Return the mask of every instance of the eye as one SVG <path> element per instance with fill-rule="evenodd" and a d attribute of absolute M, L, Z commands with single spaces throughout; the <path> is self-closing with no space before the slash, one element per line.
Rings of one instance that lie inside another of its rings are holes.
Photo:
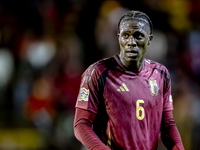
<path fill-rule="evenodd" d="M 138 32 L 137 31 L 134 35 L 135 38 L 139 40 L 141 40 L 144 36 L 142 33 Z"/>
<path fill-rule="evenodd" d="M 122 36 L 125 40 L 126 39 L 130 36 L 126 33 L 123 33 Z"/>

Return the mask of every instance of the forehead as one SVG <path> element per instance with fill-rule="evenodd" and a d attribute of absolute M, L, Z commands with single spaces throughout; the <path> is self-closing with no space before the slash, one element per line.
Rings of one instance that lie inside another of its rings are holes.
<path fill-rule="evenodd" d="M 135 30 L 143 32 L 150 33 L 150 29 L 148 25 L 145 23 L 141 21 L 133 20 L 129 20 L 121 22 L 120 27 L 120 32 L 129 31 L 135 31 Z"/>

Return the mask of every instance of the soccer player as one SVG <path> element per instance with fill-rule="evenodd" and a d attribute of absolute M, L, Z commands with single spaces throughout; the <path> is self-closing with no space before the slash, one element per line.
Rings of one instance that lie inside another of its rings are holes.
<path fill-rule="evenodd" d="M 103 59 L 89 66 L 87 70 L 83 73 L 80 88 L 80 92 L 77 99 L 74 123 L 74 132 L 77 139 L 90 150 L 153 150 L 157 149 L 159 134 L 161 132 L 161 138 L 167 149 L 180 150 L 184 149 L 179 132 L 174 121 L 172 113 L 173 107 L 173 103 L 171 93 L 171 84 L 170 75 L 166 67 L 161 64 L 145 58 L 144 56 L 148 46 L 151 42 L 153 38 L 152 27 L 152 23 L 150 19 L 145 13 L 138 11 L 130 11 L 122 17 L 118 24 L 118 37 L 120 49 L 120 53 L 112 57 Z"/>

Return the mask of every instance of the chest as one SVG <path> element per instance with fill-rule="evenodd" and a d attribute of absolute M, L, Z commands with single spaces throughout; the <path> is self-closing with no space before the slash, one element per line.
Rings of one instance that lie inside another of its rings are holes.
<path fill-rule="evenodd" d="M 104 90 L 104 98 L 106 106 L 107 111 L 115 112 L 115 110 L 121 112 L 125 111 L 125 110 L 129 112 L 134 111 L 134 113 L 136 109 L 145 109 L 145 111 L 152 111 L 157 110 L 161 108 L 163 104 L 163 82 L 162 78 L 155 73 L 152 73 L 148 75 L 144 76 L 138 76 L 123 74 L 118 73 L 114 72 L 109 72 L 107 78 L 106 77 L 106 82 Z"/>

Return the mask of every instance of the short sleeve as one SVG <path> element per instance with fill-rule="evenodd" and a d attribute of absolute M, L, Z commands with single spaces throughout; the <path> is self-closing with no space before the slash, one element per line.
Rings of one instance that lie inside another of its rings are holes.
<path fill-rule="evenodd" d="M 96 68 L 95 65 L 92 65 L 83 73 L 81 81 L 79 93 L 77 99 L 76 106 L 77 108 L 81 108 L 92 112 L 95 113 L 97 113 L 98 109 L 99 99 L 99 84 L 98 79 L 99 81 L 99 76 L 95 68 Z"/>
<path fill-rule="evenodd" d="M 163 111 L 166 111 L 173 110 L 173 101 L 171 91 L 171 78 L 169 73 L 167 69 L 166 68 L 166 72 L 165 85 L 163 93 L 163 97 L 164 101 L 163 106 Z"/>

